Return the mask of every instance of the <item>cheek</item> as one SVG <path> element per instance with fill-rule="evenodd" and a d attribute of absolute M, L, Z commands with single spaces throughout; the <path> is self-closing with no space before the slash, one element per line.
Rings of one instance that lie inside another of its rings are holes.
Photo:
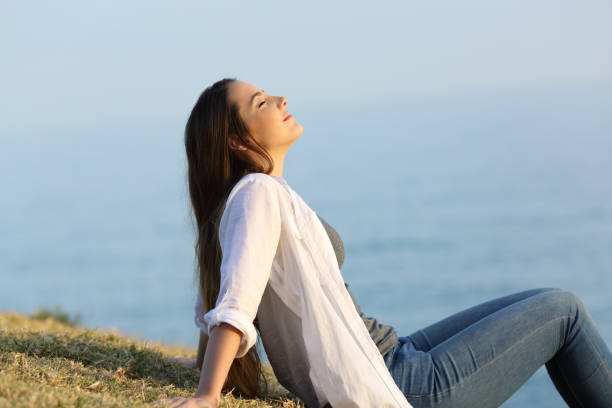
<path fill-rule="evenodd" d="M 249 130 L 251 131 L 252 135 L 258 142 L 264 146 L 268 146 L 275 143 L 274 142 L 278 135 L 282 130 L 277 117 L 273 115 L 273 111 L 268 114 L 267 112 L 262 112 L 249 123 Z"/>
<path fill-rule="evenodd" d="M 263 112 L 259 119 L 258 127 L 263 137 L 273 137 L 274 134 L 277 133 L 282 126 L 282 122 L 279 121 L 278 116 L 275 112 Z"/>

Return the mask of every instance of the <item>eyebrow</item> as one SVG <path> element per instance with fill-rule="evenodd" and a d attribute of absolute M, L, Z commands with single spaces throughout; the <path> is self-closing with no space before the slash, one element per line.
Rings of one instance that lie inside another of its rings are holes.
<path fill-rule="evenodd" d="M 254 99 L 257 95 L 261 95 L 264 91 L 262 90 L 260 91 L 258 91 L 254 93 L 251 97 L 249 102 L 249 106 L 251 106 L 254 100 Z"/>

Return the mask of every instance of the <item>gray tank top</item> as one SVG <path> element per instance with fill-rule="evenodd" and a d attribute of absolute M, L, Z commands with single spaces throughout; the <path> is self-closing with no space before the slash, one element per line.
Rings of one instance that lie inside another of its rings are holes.
<path fill-rule="evenodd" d="M 261 340 L 276 377 L 281 385 L 302 399 L 306 407 L 320 407 L 315 391 L 309 377 L 310 368 L 302 336 L 301 319 L 288 308 L 269 285 L 267 285 L 257 312 L 257 318 Z M 393 327 L 378 322 L 376 318 L 368 317 L 364 314 L 350 291 L 347 283 L 344 284 L 372 339 L 383 356 L 393 348 L 398 342 L 398 335 Z M 340 269 L 344 260 L 344 249 L 342 241 L 338 233 L 324 220 L 319 216 L 332 244 Z"/>
<path fill-rule="evenodd" d="M 344 283 L 356 308 L 371 336 L 374 342 L 383 356 L 395 346 L 398 342 L 398 336 L 395 330 L 392 326 L 379 323 L 375 317 L 366 317 L 357 303 L 346 282 Z M 339 269 L 342 265 L 344 260 L 344 250 L 343 243 L 339 235 L 320 215 L 319 218 L 323 225 L 330 239 L 338 261 Z"/>

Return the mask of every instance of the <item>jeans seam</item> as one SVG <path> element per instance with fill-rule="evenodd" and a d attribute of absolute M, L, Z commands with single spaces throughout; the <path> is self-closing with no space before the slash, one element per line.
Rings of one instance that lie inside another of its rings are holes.
<path fill-rule="evenodd" d="M 579 384 L 583 384 L 589 380 L 597 371 L 601 366 L 605 364 L 605 360 L 599 352 L 598 348 L 594 346 L 594 345 L 591 341 L 591 340 L 588 336 L 584 336 L 594 350 L 597 355 L 600 362 L 600 363 L 591 375 L 590 375 L 584 380 Z M 612 373 L 606 368 L 606 372 L 607 372 L 609 377 L 612 376 Z"/>
<path fill-rule="evenodd" d="M 448 392 L 463 384 L 474 374 L 488 366 L 494 362 L 505 354 L 511 350 L 516 346 L 521 343 L 528 337 L 534 334 L 536 332 L 531 332 L 530 334 L 521 338 L 520 341 L 515 342 L 512 346 L 507 349 L 494 359 L 484 365 L 477 370 L 475 372 L 464 378 L 452 386 L 436 393 L 432 394 L 407 394 L 407 396 L 422 397 L 426 396 L 431 397 L 436 397 Z M 562 319 L 569 317 L 569 315 L 564 315 L 548 321 L 545 325 L 556 321 Z M 544 325 L 539 327 L 536 331 L 539 331 Z"/>
<path fill-rule="evenodd" d="M 601 366 L 605 364 L 605 362 L 603 358 L 599 352 L 598 348 L 593 345 L 589 336 L 585 336 L 585 338 L 591 347 L 597 355 L 600 363 L 587 378 L 580 382 L 580 384 L 584 384 L 586 382 L 598 371 Z M 582 406 L 584 406 L 577 397 L 577 393 L 573 388 L 572 384 L 567 378 L 564 371 L 560 367 L 560 365 L 555 361 L 554 363 L 566 384 L 569 389 L 577 402 Z M 609 377 L 612 375 L 606 367 L 606 371 Z"/>

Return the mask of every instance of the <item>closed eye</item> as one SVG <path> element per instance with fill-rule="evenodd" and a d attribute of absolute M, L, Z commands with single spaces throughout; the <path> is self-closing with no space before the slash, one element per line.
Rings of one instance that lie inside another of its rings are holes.
<path fill-rule="evenodd" d="M 258 103 L 258 107 L 261 107 L 265 102 L 266 101 L 262 101 L 259 105 Z"/>

